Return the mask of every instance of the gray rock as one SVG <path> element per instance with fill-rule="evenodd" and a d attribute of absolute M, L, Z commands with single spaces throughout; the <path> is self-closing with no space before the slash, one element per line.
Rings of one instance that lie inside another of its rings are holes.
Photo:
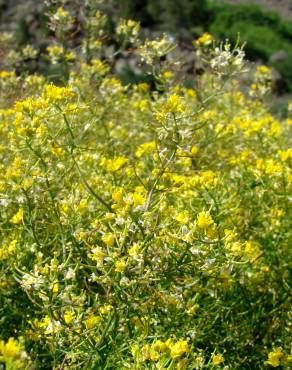
<path fill-rule="evenodd" d="M 287 56 L 287 52 L 283 50 L 280 50 L 276 52 L 270 57 L 270 62 L 279 62 L 285 60 L 285 59 Z"/>

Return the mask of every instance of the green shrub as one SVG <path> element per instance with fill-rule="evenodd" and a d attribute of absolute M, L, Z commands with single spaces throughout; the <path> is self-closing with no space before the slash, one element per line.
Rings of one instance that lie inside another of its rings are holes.
<path fill-rule="evenodd" d="M 288 21 L 282 20 L 279 30 L 283 37 L 287 38 L 288 41 L 292 42 L 292 21 Z"/>

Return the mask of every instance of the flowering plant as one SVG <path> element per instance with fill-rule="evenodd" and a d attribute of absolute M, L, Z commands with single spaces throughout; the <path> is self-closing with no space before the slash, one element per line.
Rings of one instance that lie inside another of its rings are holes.
<path fill-rule="evenodd" d="M 53 63 L 66 63 L 69 73 L 69 81 L 61 87 L 38 75 L 18 76 L 12 71 L 1 71 L 0 87 L 3 91 L 0 114 L 0 187 L 1 209 L 0 259 L 1 325 L 0 360 L 10 369 L 200 369 L 246 369 L 289 364 L 289 282 L 288 271 L 291 237 L 292 150 L 289 146 L 291 119 L 280 120 L 271 115 L 263 103 L 261 92 L 267 94 L 267 71 L 264 67 L 256 72 L 257 93 L 242 93 L 238 77 L 245 69 L 242 49 L 233 50 L 229 44 L 217 44 L 213 37 L 207 36 L 195 43 L 206 66 L 205 74 L 193 80 L 192 89 L 175 80 L 175 70 L 169 71 L 169 62 L 161 59 L 174 49 L 166 39 L 142 42 L 138 40 L 138 26 L 135 22 L 122 20 L 116 31 L 125 47 L 125 37 L 138 44 L 137 51 L 147 63 L 153 64 L 160 89 L 160 93 L 145 83 L 123 85 L 114 72 L 111 61 L 94 54 L 102 51 L 102 42 L 107 38 L 98 25 L 100 48 L 89 53 L 72 51 L 75 59 L 70 65 L 51 47 L 48 51 Z M 64 32 L 68 32 L 74 24 L 73 15 L 59 7 L 52 21 L 57 34 L 63 30 L 58 24 L 70 18 L 70 25 Z M 91 14 L 89 18 L 90 40 L 94 23 Z M 97 13 L 98 19 L 105 21 L 105 16 Z"/>

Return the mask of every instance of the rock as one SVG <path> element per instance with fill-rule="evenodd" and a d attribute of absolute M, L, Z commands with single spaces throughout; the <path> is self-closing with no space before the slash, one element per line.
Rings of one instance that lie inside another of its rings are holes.
<path fill-rule="evenodd" d="M 287 56 L 287 52 L 283 50 L 280 50 L 276 52 L 270 57 L 270 62 L 275 63 L 275 62 L 279 62 L 285 60 Z"/>

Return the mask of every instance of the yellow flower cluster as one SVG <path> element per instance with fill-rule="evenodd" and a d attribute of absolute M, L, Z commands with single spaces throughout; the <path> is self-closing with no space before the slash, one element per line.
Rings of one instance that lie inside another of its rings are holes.
<path fill-rule="evenodd" d="M 24 350 L 22 343 L 21 343 L 17 340 L 11 337 L 12 338 L 9 338 L 7 342 L 6 342 L 2 340 L 0 342 L 0 360 L 3 365 L 8 369 L 18 369 L 25 368 L 26 366 L 26 353 Z"/>
<path fill-rule="evenodd" d="M 138 361 L 144 362 L 150 360 L 156 362 L 163 358 L 165 356 L 169 355 L 173 359 L 177 359 L 188 353 L 190 350 L 188 342 L 185 340 L 177 340 L 170 338 L 164 342 L 160 340 L 154 341 L 151 345 L 147 344 L 139 348 L 136 344 L 132 348 L 132 354 L 136 359 Z"/>
<path fill-rule="evenodd" d="M 210 45 L 214 41 L 214 37 L 210 34 L 209 33 L 205 33 L 197 39 L 195 43 L 200 45 L 202 46 L 206 46 Z"/>
<path fill-rule="evenodd" d="M 56 38 L 43 57 L 51 56 L 50 65 L 56 61 L 64 74 L 54 85 L 46 76 L 21 75 L 5 70 L 0 73 L 0 252 L 1 332 L 6 341 L 0 341 L 0 359 L 8 369 L 34 368 L 87 369 L 142 369 L 259 368 L 266 365 L 277 367 L 289 364 L 289 334 L 281 329 L 289 325 L 289 262 L 291 246 L 291 207 L 292 179 L 291 118 L 272 115 L 263 98 L 269 91 L 269 70 L 262 66 L 254 72 L 255 90 L 238 77 L 243 73 L 242 50 L 225 43 L 217 43 L 211 35 L 205 34 L 194 43 L 205 72 L 194 78 L 195 86 L 186 86 L 180 80 L 181 73 L 173 55 L 163 57 L 174 49 L 173 41 L 165 35 L 155 40 L 139 41 L 139 23 L 122 19 L 116 26 L 115 41 L 109 48 L 113 36 L 108 34 L 107 17 L 88 3 L 83 13 L 79 49 L 70 49 L 66 32 L 74 26 L 69 4 L 52 12 L 50 27 Z M 145 63 L 138 66 L 153 74 L 153 83 L 123 83 L 115 72 L 116 58 L 128 54 L 130 64 L 140 56 Z"/>
<path fill-rule="evenodd" d="M 265 362 L 268 364 L 272 366 L 272 367 L 276 367 L 280 366 L 280 361 L 283 356 L 282 348 L 280 347 L 278 347 L 276 348 L 268 354 L 268 360 Z"/>

